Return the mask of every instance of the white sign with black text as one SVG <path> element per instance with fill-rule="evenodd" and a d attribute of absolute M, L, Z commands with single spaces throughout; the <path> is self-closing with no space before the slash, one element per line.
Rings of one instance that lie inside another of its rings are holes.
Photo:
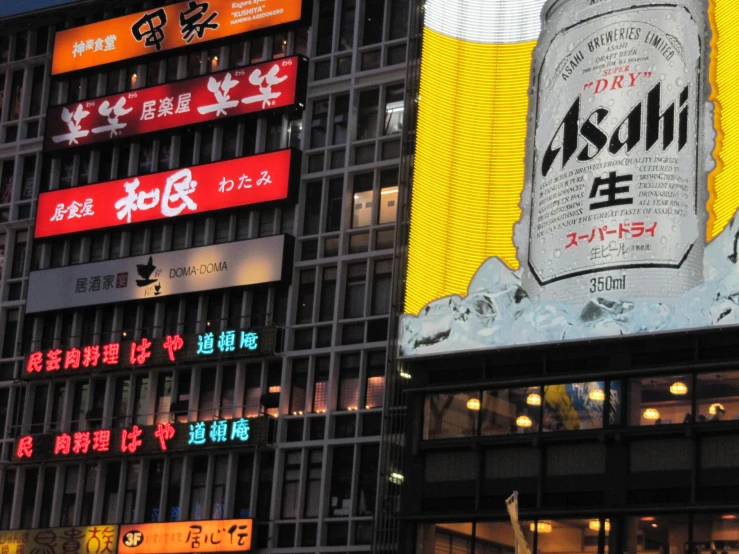
<path fill-rule="evenodd" d="M 290 255 L 285 234 L 276 236 L 189 249 L 31 272 L 26 312 L 30 313 L 164 296 L 279 281 L 286 277 L 283 273 L 285 257 Z"/>

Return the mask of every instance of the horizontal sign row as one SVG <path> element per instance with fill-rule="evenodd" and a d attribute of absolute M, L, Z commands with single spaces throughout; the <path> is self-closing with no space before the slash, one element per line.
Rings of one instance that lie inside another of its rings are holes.
<path fill-rule="evenodd" d="M 299 55 L 236 70 L 232 70 L 91 100 L 50 108 L 47 113 L 44 149 L 50 151 L 81 145 L 86 145 L 210 121 L 215 119 L 292 106 L 304 107 L 305 100 L 307 60 Z"/>
<path fill-rule="evenodd" d="M 210 41 L 283 24 L 300 21 L 304 17 L 303 0 L 187 0 L 181 2 L 61 31 L 56 33 L 52 61 L 52 76 L 136 58 L 150 54 Z"/>
<path fill-rule="evenodd" d="M 218 210 L 287 199 L 299 172 L 300 157 L 297 151 L 289 149 L 263 154 L 97 184 L 47 192 L 40 195 L 34 237 L 41 238 L 194 214 L 199 214 Z"/>
<path fill-rule="evenodd" d="M 103 369 L 115 369 L 149 367 L 185 362 L 196 362 L 232 356 L 262 356 L 274 354 L 276 349 L 276 329 L 272 327 L 261 327 L 244 330 L 228 330 L 185 336 L 177 334 L 155 339 L 143 338 L 139 341 L 110 342 L 105 344 L 34 351 L 26 357 L 24 374 L 29 377 L 57 375 L 61 373 L 78 373 Z"/>
<path fill-rule="evenodd" d="M 283 281 L 289 279 L 292 266 L 293 239 L 285 234 L 269 237 L 181 250 L 140 257 L 125 258 L 30 272 L 26 312 L 30 313 L 103 304 L 242 286 Z"/>
<path fill-rule="evenodd" d="M 253 524 L 252 519 L 237 519 L 141 524 L 113 525 L 0 531 L 0 548 L 3 554 L 168 554 L 239 552 L 251 551 Z"/>
<path fill-rule="evenodd" d="M 165 452 L 191 452 L 212 447 L 217 448 L 240 445 L 263 446 L 270 442 L 270 417 L 224 419 L 189 423 L 159 423 L 153 426 L 134 425 L 124 428 L 89 430 L 51 434 L 22 436 L 17 439 L 13 457 L 17 461 L 31 461 L 35 462 L 97 456 L 121 456 L 133 454 L 155 454 Z"/>

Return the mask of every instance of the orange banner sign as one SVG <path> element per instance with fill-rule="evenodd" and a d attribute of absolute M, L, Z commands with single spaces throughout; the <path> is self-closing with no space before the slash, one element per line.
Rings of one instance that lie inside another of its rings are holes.
<path fill-rule="evenodd" d="M 204 553 L 243 552 L 251 550 L 252 534 L 252 519 L 238 519 L 236 520 L 221 520 L 121 525 L 118 554 L 186 554 L 192 552 Z"/>
<path fill-rule="evenodd" d="M 213 40 L 300 20 L 303 15 L 302 0 L 189 0 L 182 2 L 66 30 L 56 33 L 51 74 L 56 75 L 112 63 L 162 51 Z"/>

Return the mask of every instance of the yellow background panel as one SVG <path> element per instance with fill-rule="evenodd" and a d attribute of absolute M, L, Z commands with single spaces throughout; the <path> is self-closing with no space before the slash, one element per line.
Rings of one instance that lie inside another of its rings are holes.
<path fill-rule="evenodd" d="M 405 312 L 415 314 L 429 301 L 453 294 L 465 295 L 472 276 L 487 257 L 498 256 L 513 269 L 519 268 L 512 239 L 513 227 L 520 217 L 519 201 L 524 179 L 524 162 L 530 61 L 535 42 L 498 45 L 470 43 L 448 37 L 426 28 L 424 34 L 418 129 L 411 213 L 411 222 Z M 711 76 L 717 133 L 716 152 L 717 165 L 709 180 L 709 192 L 707 241 L 711 240 L 723 230 L 739 206 L 739 0 L 711 0 L 711 22 L 713 29 Z"/>
<path fill-rule="evenodd" d="M 484 260 L 493 255 L 499 256 L 511 267 L 518 267 L 512 239 L 513 227 L 520 217 L 519 201 L 523 181 L 530 59 L 535 42 L 501 45 L 474 44 L 447 37 L 426 28 L 424 32 L 424 40 L 418 128 L 413 193 L 406 312 L 415 313 L 430 300 L 455 293 L 465 294 L 471 277 Z"/>

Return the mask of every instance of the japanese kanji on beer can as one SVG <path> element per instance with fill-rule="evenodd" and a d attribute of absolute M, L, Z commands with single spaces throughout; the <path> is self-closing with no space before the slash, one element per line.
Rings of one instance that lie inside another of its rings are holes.
<path fill-rule="evenodd" d="M 522 219 L 516 227 L 515 241 L 523 271 L 524 287 L 532 297 L 581 305 L 598 297 L 613 300 L 654 300 L 671 305 L 686 291 L 701 283 L 707 220 L 708 174 L 713 169 L 714 131 L 709 74 L 711 32 L 707 14 L 708 0 L 668 0 L 658 3 L 648 0 L 548 0 L 542 10 L 542 30 L 532 61 L 526 160 L 526 181 L 521 203 Z"/>

